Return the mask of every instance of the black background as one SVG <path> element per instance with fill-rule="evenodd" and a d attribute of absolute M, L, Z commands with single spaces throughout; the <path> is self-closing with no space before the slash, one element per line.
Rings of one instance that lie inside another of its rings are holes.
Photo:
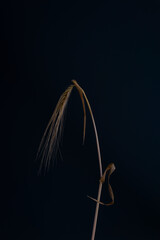
<path fill-rule="evenodd" d="M 83 112 L 78 92 L 74 90 L 68 104 L 61 151 L 63 160 L 58 154 L 54 165 L 46 175 L 37 175 L 39 163 L 35 161 L 38 146 L 46 126 L 60 96 L 70 83 L 72 79 L 76 79 L 86 92 L 93 110 L 98 130 L 104 169 L 111 162 L 115 163 L 117 171 L 110 177 L 115 196 L 115 204 L 110 207 L 100 206 L 96 238 L 100 240 L 111 239 L 160 239 L 159 225 L 160 213 L 160 180 L 159 176 L 160 168 L 160 69 L 160 4 L 160 0 L 144 1 L 108 1 L 93 3 L 78 1 L 40 1 L 3 1 L 0 5 L 0 29 L 1 89 L 1 152 L 0 197 L 1 201 L 0 210 L 0 239 L 58 239 L 90 239 L 95 207 L 95 203 L 87 198 L 87 194 L 96 198 L 98 189 L 99 173 L 95 138 L 92 123 L 88 112 L 87 117 L 86 142 L 82 147 L 83 117 Z M 101 200 L 109 201 L 105 185 Z"/>

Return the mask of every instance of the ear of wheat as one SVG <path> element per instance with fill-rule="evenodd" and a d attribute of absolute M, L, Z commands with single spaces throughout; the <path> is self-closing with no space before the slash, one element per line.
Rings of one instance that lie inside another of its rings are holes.
<path fill-rule="evenodd" d="M 83 110 L 84 114 L 83 127 L 83 144 L 85 140 L 86 122 L 86 112 L 85 101 L 87 105 L 91 116 L 91 117 L 94 129 L 96 140 L 97 150 L 99 163 L 100 177 L 98 193 L 97 199 L 90 197 L 89 198 L 95 201 L 96 201 L 96 207 L 94 220 L 92 232 L 91 240 L 95 240 L 95 236 L 98 214 L 99 206 L 100 204 L 109 206 L 113 204 L 114 202 L 114 195 L 111 186 L 109 182 L 110 178 L 110 176 L 113 172 L 115 169 L 115 165 L 112 163 L 109 164 L 103 174 L 101 155 L 99 141 L 95 121 L 91 107 L 87 97 L 84 91 L 76 81 L 77 80 L 72 80 L 72 83 L 65 91 L 61 96 L 58 102 L 50 120 L 47 126 L 41 141 L 38 151 L 38 156 L 41 156 L 41 161 L 39 171 L 41 171 L 43 166 L 44 166 L 45 172 L 48 168 L 49 170 L 51 159 L 53 154 L 55 155 L 59 146 L 59 143 L 62 132 L 64 116 L 67 104 L 71 93 L 74 86 L 78 90 L 82 103 Z M 100 201 L 101 196 L 102 186 L 105 181 L 106 175 L 108 172 L 108 188 L 111 200 L 111 202 L 109 203 L 104 203 Z"/>
<path fill-rule="evenodd" d="M 61 96 L 52 115 L 48 124 L 46 128 L 41 141 L 39 147 L 38 151 L 37 156 L 41 156 L 41 161 L 39 171 L 39 173 L 42 169 L 43 165 L 44 165 L 45 172 L 48 168 L 49 169 L 51 159 L 53 154 L 56 155 L 59 146 L 60 138 L 62 133 L 64 116 L 66 107 L 71 93 L 73 88 L 73 85 L 70 85 Z"/>

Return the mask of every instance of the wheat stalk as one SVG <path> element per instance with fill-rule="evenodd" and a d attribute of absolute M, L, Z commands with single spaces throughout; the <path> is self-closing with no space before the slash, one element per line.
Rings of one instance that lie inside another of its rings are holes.
<path fill-rule="evenodd" d="M 72 80 L 73 84 L 69 86 L 61 96 L 58 102 L 50 120 L 45 131 L 40 144 L 38 151 L 38 155 L 42 155 L 39 171 L 41 171 L 43 164 L 45 169 L 45 170 L 49 168 L 51 159 L 54 151 L 55 155 L 58 148 L 61 135 L 63 126 L 64 115 L 67 104 L 71 93 L 74 86 L 78 90 L 82 103 L 84 115 L 83 134 L 83 144 L 85 140 L 86 122 L 86 114 L 85 101 L 86 101 L 91 117 L 94 129 L 96 140 L 97 150 L 99 163 L 100 177 L 98 193 L 97 199 L 87 196 L 92 200 L 96 201 L 96 207 L 93 226 L 91 240 L 95 240 L 95 234 L 96 230 L 97 222 L 99 207 L 100 204 L 105 205 L 112 205 L 114 202 L 114 195 L 111 186 L 109 182 L 110 176 L 113 172 L 115 169 L 115 167 L 113 163 L 109 164 L 103 174 L 101 155 L 99 142 L 97 130 L 96 126 L 95 121 L 91 107 L 87 97 L 84 91 L 76 81 L 77 80 Z M 111 198 L 111 202 L 106 204 L 100 201 L 101 196 L 102 186 L 105 181 L 105 178 L 108 171 L 108 185 L 109 193 Z"/>

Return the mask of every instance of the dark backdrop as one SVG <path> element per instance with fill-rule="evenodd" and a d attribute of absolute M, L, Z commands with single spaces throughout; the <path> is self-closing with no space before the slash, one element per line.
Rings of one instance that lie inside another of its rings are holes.
<path fill-rule="evenodd" d="M 42 240 L 58 239 L 90 239 L 95 207 L 95 203 L 87 198 L 87 194 L 96 198 L 98 187 L 99 173 L 95 139 L 92 123 L 88 112 L 87 117 L 86 142 L 82 147 L 83 113 L 81 104 L 77 91 L 73 91 L 68 106 L 61 149 L 62 159 L 58 153 L 55 164 L 48 173 L 37 176 L 39 161 L 35 161 L 37 150 L 43 133 L 56 104 L 60 96 L 74 78 L 84 89 L 90 101 L 94 114 L 97 126 L 101 148 L 103 165 L 104 169 L 110 161 L 115 163 L 117 171 L 110 177 L 115 196 L 115 204 L 110 207 L 100 207 L 96 239 L 103 240 L 126 239 L 160 239 L 159 221 L 160 213 L 160 180 L 159 176 L 160 166 L 160 116 L 159 112 L 160 96 L 160 53 L 159 49 L 160 39 L 160 0 L 144 1 L 108 1 L 93 3 L 78 1 L 40 1 L 3 1 L 0 5 L 0 55 L 1 63 L 0 67 L 1 87 L 1 152 L 0 197 L 1 201 L 0 210 L 0 239 L 35 239 Z M 101 200 L 110 201 L 105 185 Z"/>

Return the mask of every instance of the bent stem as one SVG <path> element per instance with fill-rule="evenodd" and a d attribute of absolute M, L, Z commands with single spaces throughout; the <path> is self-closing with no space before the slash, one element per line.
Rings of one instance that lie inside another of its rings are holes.
<path fill-rule="evenodd" d="M 93 114 L 90 104 L 86 95 L 84 91 L 75 80 L 72 80 L 72 81 L 80 93 L 81 92 L 82 92 L 88 106 L 89 111 L 91 116 L 94 129 L 96 140 L 97 149 L 98 155 L 99 165 L 100 175 L 101 178 L 103 173 L 102 168 L 102 164 L 101 155 L 99 142 L 97 130 Z"/>
<path fill-rule="evenodd" d="M 78 91 L 82 92 L 88 106 L 92 120 L 93 125 L 96 139 L 97 150 L 98 154 L 99 166 L 100 174 L 100 178 L 102 178 L 103 171 L 102 170 L 102 164 L 100 148 L 98 136 L 97 130 L 93 114 L 90 104 L 86 95 L 84 91 L 78 84 L 75 80 L 72 80 L 72 81 L 78 90 Z M 99 186 L 97 200 L 94 219 L 93 225 L 92 234 L 91 240 L 94 240 L 95 239 L 95 235 L 97 223 L 99 208 L 99 204 L 101 196 L 102 187 L 102 183 L 100 180 Z"/>

